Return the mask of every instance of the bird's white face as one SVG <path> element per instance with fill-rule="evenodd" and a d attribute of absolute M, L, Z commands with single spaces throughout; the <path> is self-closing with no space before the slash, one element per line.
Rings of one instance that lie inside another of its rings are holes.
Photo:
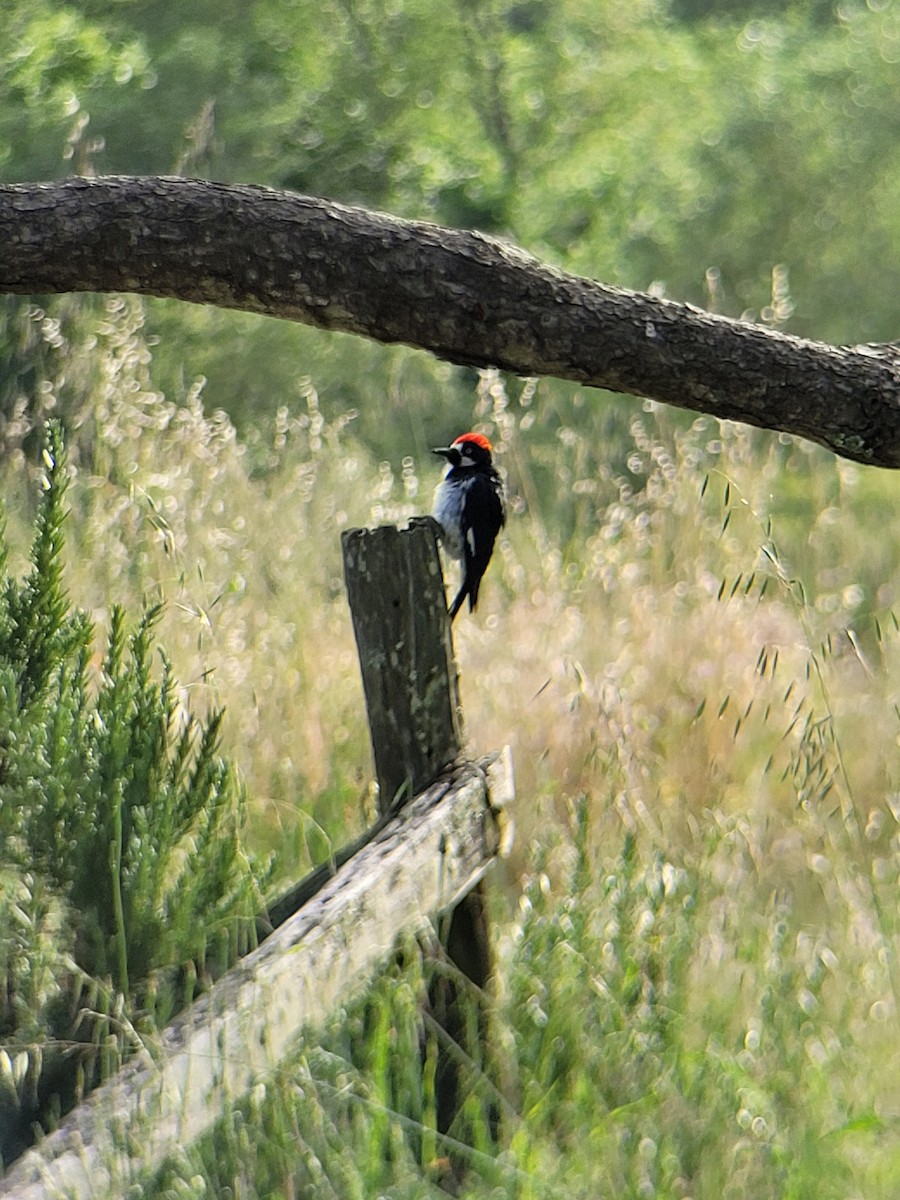
<path fill-rule="evenodd" d="M 459 465 L 463 467 L 470 467 L 475 465 L 476 461 L 471 453 L 470 444 L 465 441 L 457 441 L 453 443 L 453 447 L 459 451 L 460 457 Z"/>

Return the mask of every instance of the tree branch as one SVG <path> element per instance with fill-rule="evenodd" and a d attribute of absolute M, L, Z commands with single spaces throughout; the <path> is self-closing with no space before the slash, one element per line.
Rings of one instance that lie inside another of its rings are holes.
<path fill-rule="evenodd" d="M 900 466 L 900 353 L 895 345 L 832 347 L 556 271 L 510 245 L 476 233 L 451 230 L 270 189 L 164 177 L 98 177 L 0 187 L 0 292 L 27 294 L 76 291 L 126 291 L 247 310 L 424 349 L 456 363 L 497 367 L 525 376 L 554 376 L 810 438 L 857 462 L 894 468 Z"/>

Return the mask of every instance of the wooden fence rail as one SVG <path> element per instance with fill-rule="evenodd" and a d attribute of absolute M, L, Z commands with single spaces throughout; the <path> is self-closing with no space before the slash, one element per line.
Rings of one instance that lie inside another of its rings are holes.
<path fill-rule="evenodd" d="M 60 1128 L 20 1157 L 0 1180 L 0 1197 L 12 1200 L 87 1199 L 120 1190 L 210 1129 L 221 1114 L 285 1058 L 302 1032 L 319 1025 L 365 987 L 401 936 L 431 928 L 440 912 L 462 913 L 462 928 L 475 931 L 461 953 L 447 948 L 476 979 L 488 969 L 482 898 L 474 890 L 497 855 L 510 827 L 502 811 L 513 797 L 512 763 L 508 749 L 475 763 L 460 760 L 461 720 L 439 561 L 430 522 L 417 522 L 408 530 L 354 531 L 345 537 L 345 567 L 366 690 L 383 811 L 375 831 L 333 870 L 319 871 L 314 888 L 302 883 L 272 909 L 274 931 L 118 1074 L 65 1119 Z M 388 745 L 383 743 L 390 729 L 404 731 Z M 305 901 L 299 911 L 291 911 L 291 901 Z M 384 620 L 372 619 L 372 609 L 385 613 Z"/>

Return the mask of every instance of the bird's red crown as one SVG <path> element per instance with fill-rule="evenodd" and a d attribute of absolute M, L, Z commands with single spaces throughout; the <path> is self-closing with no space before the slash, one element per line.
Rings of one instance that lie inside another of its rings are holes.
<path fill-rule="evenodd" d="M 468 432 L 456 438 L 453 444 L 455 446 L 468 442 L 474 443 L 490 454 L 494 451 L 491 442 L 484 435 L 474 432 Z"/>

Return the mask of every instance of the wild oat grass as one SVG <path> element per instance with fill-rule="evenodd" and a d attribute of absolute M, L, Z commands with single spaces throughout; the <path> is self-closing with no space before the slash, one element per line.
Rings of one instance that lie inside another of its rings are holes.
<path fill-rule="evenodd" d="M 896 1036 L 900 653 L 898 552 L 889 534 L 892 480 L 786 439 L 637 405 L 606 451 L 598 399 L 483 374 L 471 418 L 493 437 L 513 494 L 513 513 L 486 578 L 477 616 L 455 623 L 466 721 L 475 753 L 513 743 L 518 784 L 516 851 L 493 875 L 498 946 L 497 1025 L 503 1060 L 502 1152 L 472 1144 L 467 1195 L 592 1197 L 894 1196 L 900 1183 L 900 1045 Z M 97 342 L 107 381 L 92 390 L 73 438 L 68 591 L 102 621 L 112 603 L 163 602 L 159 634 L 194 709 L 226 705 L 223 737 L 251 793 L 254 843 L 276 851 L 291 876 L 357 830 L 367 817 L 370 767 L 361 691 L 340 574 L 339 532 L 348 525 L 426 512 L 438 470 L 429 459 L 375 463 L 306 378 L 271 418 L 242 439 L 197 386 L 179 406 L 154 392 L 138 307 L 117 301 Z M 322 1195 L 436 1195 L 423 1144 L 441 1158 L 427 1101 L 411 1099 L 390 1047 L 412 1056 L 422 1031 L 410 998 L 421 984 L 391 976 L 379 992 L 380 1015 L 355 1042 L 340 1022 L 225 1121 L 220 1132 L 160 1178 L 158 1194 Z M 27 497 L 33 470 L 21 454 L 4 468 L 6 495 Z"/>

